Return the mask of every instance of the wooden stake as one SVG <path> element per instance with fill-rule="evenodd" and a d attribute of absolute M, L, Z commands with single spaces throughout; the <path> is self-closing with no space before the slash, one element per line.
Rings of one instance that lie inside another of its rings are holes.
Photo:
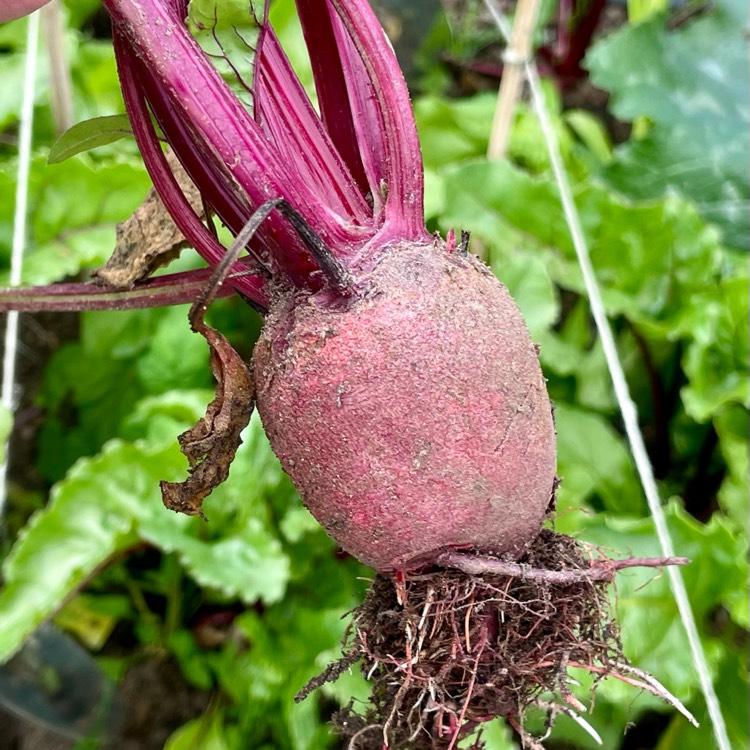
<path fill-rule="evenodd" d="M 517 102 L 524 79 L 524 65 L 531 55 L 533 34 L 541 6 L 541 0 L 518 0 L 515 19 L 510 40 L 504 56 L 504 65 L 487 155 L 490 160 L 499 160 L 504 157 L 509 139 Z"/>
<path fill-rule="evenodd" d="M 74 122 L 72 85 L 70 69 L 64 47 L 64 22 L 60 5 L 60 0 L 53 0 L 41 10 L 41 19 L 43 34 L 49 59 L 50 85 L 50 101 L 56 133 L 60 135 L 72 126 Z"/>

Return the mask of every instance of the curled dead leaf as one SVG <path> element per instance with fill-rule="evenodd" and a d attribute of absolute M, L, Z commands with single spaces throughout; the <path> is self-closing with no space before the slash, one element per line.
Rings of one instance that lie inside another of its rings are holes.
<path fill-rule="evenodd" d="M 208 405 L 205 416 L 194 426 L 179 437 L 180 446 L 190 465 L 188 479 L 179 483 L 162 481 L 160 485 L 164 504 L 169 509 L 189 515 L 202 515 L 202 505 L 205 498 L 228 477 L 230 465 L 241 443 L 241 432 L 248 425 L 254 406 L 254 382 L 251 368 L 232 347 L 223 335 L 203 322 L 201 317 L 193 321 L 193 329 L 207 340 L 211 349 L 211 368 L 217 382 L 215 399 Z"/>

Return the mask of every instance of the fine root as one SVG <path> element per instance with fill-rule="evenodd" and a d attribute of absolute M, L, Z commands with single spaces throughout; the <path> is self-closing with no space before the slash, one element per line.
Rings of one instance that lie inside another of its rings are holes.
<path fill-rule="evenodd" d="M 371 704 L 364 713 L 357 713 L 351 705 L 336 714 L 334 721 L 349 750 L 422 750 L 454 750 L 459 742 L 493 717 L 504 716 L 518 733 L 525 748 L 541 748 L 542 738 L 532 736 L 523 728 L 526 711 L 534 706 L 546 713 L 548 731 L 559 714 L 568 715 L 596 740 L 596 731 L 580 716 L 587 708 L 570 690 L 569 668 L 582 668 L 595 676 L 594 687 L 608 675 L 658 695 L 692 719 L 684 706 L 651 676 L 629 664 L 623 654 L 609 594 L 614 571 L 630 565 L 682 564 L 684 559 L 629 561 L 611 561 L 568 537 L 544 530 L 520 561 L 511 564 L 485 555 L 447 552 L 439 561 L 444 567 L 417 571 L 392 579 L 378 575 L 361 606 L 356 609 L 344 645 L 344 658 L 300 692 L 299 700 L 328 679 L 334 678 L 358 659 L 372 687 Z M 481 738 L 473 747 L 482 748 Z"/>

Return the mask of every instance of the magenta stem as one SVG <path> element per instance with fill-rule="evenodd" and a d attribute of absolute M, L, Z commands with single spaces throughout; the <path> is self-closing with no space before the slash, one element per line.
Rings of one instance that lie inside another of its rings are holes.
<path fill-rule="evenodd" d="M 350 171 L 332 141 L 295 74 L 272 29 L 268 26 L 263 31 L 258 47 L 254 87 L 255 95 L 255 119 L 268 129 L 282 155 L 291 162 L 306 181 L 316 186 L 316 190 L 326 203 L 342 216 L 348 216 L 352 222 L 364 227 L 363 238 L 374 233 L 372 212 Z"/>
<path fill-rule="evenodd" d="M 349 168 L 363 195 L 369 193 L 370 187 L 360 151 L 348 88 L 344 62 L 332 21 L 330 4 L 325 3 L 325 12 L 321 9 L 319 0 L 295 0 L 312 67 L 322 120 L 333 142 Z"/>
<path fill-rule="evenodd" d="M 21 312 L 77 312 L 101 310 L 117 310 L 138 309 L 192 303 L 202 292 L 212 273 L 212 269 L 202 269 L 194 271 L 176 273 L 154 278 L 140 284 L 131 290 L 119 291 L 91 283 L 67 283 L 36 287 L 25 287 L 0 289 L 0 312 L 15 310 Z M 245 270 L 237 272 L 228 278 L 227 285 L 220 289 L 218 296 L 229 296 L 235 292 L 235 288 L 241 281 L 245 290 L 253 290 L 251 297 L 256 306 L 261 310 L 267 309 L 269 301 L 265 294 L 266 280 L 258 274 Z"/>
<path fill-rule="evenodd" d="M 348 2 L 344 0 L 330 0 L 350 34 L 367 70 L 384 124 L 382 129 L 389 136 L 384 142 L 386 162 L 389 172 L 385 210 L 385 234 L 394 233 L 406 240 L 421 240 L 427 236 L 424 224 L 423 194 L 424 186 L 422 161 L 417 132 L 406 84 L 394 53 L 379 22 L 366 2 Z"/>
<path fill-rule="evenodd" d="M 225 249 L 204 225 L 183 193 L 170 169 L 154 128 L 142 93 L 122 46 L 122 40 L 115 34 L 114 45 L 123 96 L 130 116 L 135 139 L 156 189 L 167 210 L 187 240 L 207 262 L 213 265 L 219 262 L 225 253 Z M 243 293 L 256 303 L 262 305 L 266 296 L 264 290 L 263 299 L 257 298 L 258 291 L 255 285 L 250 285 L 242 278 L 235 287 L 236 291 Z M 234 270 L 238 272 L 245 270 L 239 263 Z"/>
<path fill-rule="evenodd" d="M 248 196 L 252 205 L 257 206 L 269 199 L 285 196 L 319 232 L 330 246 L 337 247 L 358 239 L 358 233 L 351 231 L 350 222 L 335 213 L 295 171 L 293 164 L 287 164 L 215 70 L 173 9 L 164 5 L 164 0 L 136 3 L 131 0 L 104 0 L 118 32 L 124 35 L 135 53 L 161 83 L 172 104 L 180 113 L 195 139 L 204 143 L 208 152 L 229 170 L 237 184 Z M 272 233 L 278 236 L 278 264 L 293 276 L 305 275 L 309 270 L 309 261 L 290 227 L 279 217 L 270 217 L 269 222 Z"/>

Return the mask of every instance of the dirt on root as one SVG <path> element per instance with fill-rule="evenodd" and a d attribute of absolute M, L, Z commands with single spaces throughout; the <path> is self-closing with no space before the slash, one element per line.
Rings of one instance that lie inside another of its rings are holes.
<path fill-rule="evenodd" d="M 611 604 L 609 582 L 578 575 L 565 582 L 532 575 L 469 575 L 458 570 L 436 569 L 410 574 L 403 581 L 377 576 L 363 604 L 353 613 L 353 621 L 344 646 L 345 657 L 309 686 L 334 678 L 358 659 L 372 686 L 372 705 L 362 714 L 351 705 L 333 718 L 349 750 L 415 749 L 449 749 L 488 720 L 502 715 L 517 729 L 526 747 L 538 747 L 534 739 L 523 730 L 524 714 L 531 705 L 545 710 L 551 722 L 556 714 L 584 710 L 568 688 L 568 666 L 592 667 L 599 677 L 610 665 L 624 662 Z M 580 571 L 590 569 L 591 550 L 571 538 L 544 530 L 519 563 L 540 571 Z"/>

